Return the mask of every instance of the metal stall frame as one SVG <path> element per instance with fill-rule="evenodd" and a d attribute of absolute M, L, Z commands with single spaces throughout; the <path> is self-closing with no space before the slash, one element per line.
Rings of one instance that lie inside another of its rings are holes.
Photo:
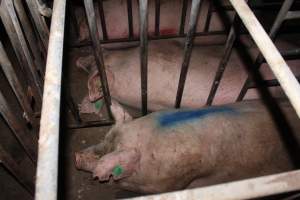
<path fill-rule="evenodd" d="M 61 82 L 64 30 L 66 0 L 55 0 L 54 3 L 47 60 L 41 121 L 39 145 L 38 165 L 35 198 L 38 200 L 53 200 L 57 199 L 58 158 L 60 95 L 61 89 Z M 168 193 L 136 198 L 137 199 L 197 199 L 201 198 L 206 199 L 247 199 L 300 190 L 300 170 L 297 170 L 289 172 L 239 181 L 207 187 Z M 271 68 L 299 117 L 300 117 L 300 86 L 297 80 L 265 31 L 247 4 L 244 0 L 229 0 L 244 24 Z M 188 69 L 189 55 L 191 53 L 194 34 L 194 24 L 198 18 L 193 16 L 198 15 L 201 0 L 192 0 L 192 6 L 191 19 L 188 33 L 186 39 L 186 44 L 184 54 L 185 59 L 182 65 L 182 75 L 181 82 L 184 82 L 185 71 Z M 147 1 L 140 0 L 140 12 L 143 18 L 141 24 L 143 28 L 141 40 L 141 69 L 147 70 L 145 61 L 147 40 L 144 34 L 147 17 L 147 13 L 143 13 L 143 11 L 147 12 Z M 181 87 L 178 87 L 178 94 L 176 102 L 176 107 L 180 107 Z M 145 85 L 141 88 L 143 96 L 145 93 Z M 147 81 L 147 74 L 141 74 Z M 144 108 L 147 112 L 147 104 L 143 104 Z M 92 0 L 85 0 L 86 3 Z"/>

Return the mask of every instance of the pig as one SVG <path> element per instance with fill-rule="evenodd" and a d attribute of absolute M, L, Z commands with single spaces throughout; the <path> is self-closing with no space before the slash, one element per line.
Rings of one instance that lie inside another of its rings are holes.
<path fill-rule="evenodd" d="M 169 108 L 174 106 L 178 85 L 183 54 L 183 49 L 184 43 L 180 40 L 165 40 L 163 41 L 153 41 L 149 42 L 148 75 L 148 109 L 154 111 Z M 141 108 L 140 66 L 139 47 L 131 47 L 131 48 L 119 50 L 104 50 L 104 59 L 110 92 L 112 97 L 123 104 L 135 108 Z M 219 60 L 223 50 L 222 48 L 212 47 L 203 47 L 195 45 L 193 51 L 191 61 L 187 77 L 181 106 L 188 108 L 196 108 L 205 105 L 214 77 Z M 231 102 L 236 99 L 247 76 L 247 74 L 241 61 L 234 52 L 228 66 L 214 100 L 213 104 L 223 104 Z M 96 64 L 93 56 L 89 56 L 78 58 L 76 65 L 89 73 L 88 88 L 90 101 L 95 102 L 103 96 L 100 90 L 100 85 L 99 76 L 96 70 Z M 275 97 L 282 97 L 284 93 L 278 88 L 273 88 Z M 254 99 L 260 96 L 256 93 L 249 93 L 246 99 Z M 266 71 L 263 76 L 272 78 L 272 72 Z"/>
<path fill-rule="evenodd" d="M 264 104 L 259 101 L 248 101 L 220 106 L 207 107 L 200 109 L 171 109 L 153 113 L 137 119 L 133 119 L 123 110 L 119 107 L 112 109 L 117 121 L 116 125 L 109 131 L 102 142 L 76 153 L 76 168 L 90 172 L 102 182 L 110 181 L 117 184 L 120 188 L 142 193 L 159 193 L 187 188 L 191 188 L 204 186 L 253 177 L 277 173 L 294 169 L 294 163 L 289 155 L 287 147 L 281 137 L 273 119 Z M 300 141 L 300 122 L 291 106 L 287 102 L 281 101 L 280 106 L 292 126 L 293 133 L 296 141 Z"/>

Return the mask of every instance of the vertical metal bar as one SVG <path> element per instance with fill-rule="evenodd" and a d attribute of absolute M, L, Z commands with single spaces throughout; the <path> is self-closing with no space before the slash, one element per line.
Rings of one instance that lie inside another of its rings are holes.
<path fill-rule="evenodd" d="M 127 5 L 128 21 L 128 25 L 129 35 L 129 39 L 132 39 L 134 35 L 133 34 L 133 21 L 132 17 L 133 19 L 132 12 L 132 0 L 127 0 Z"/>
<path fill-rule="evenodd" d="M 179 30 L 179 35 L 184 35 L 185 24 L 186 18 L 187 8 L 188 4 L 188 0 L 183 0 L 182 10 L 181 14 L 181 18 Z"/>
<path fill-rule="evenodd" d="M 222 77 L 231 54 L 234 43 L 236 38 L 236 34 L 234 29 L 234 25 L 232 25 L 225 45 L 225 50 L 223 55 L 219 63 L 211 88 L 206 104 L 207 105 L 211 105 L 212 103 L 218 88 Z"/>
<path fill-rule="evenodd" d="M 9 155 L 7 151 L 6 152 L 0 143 L 0 164 L 2 163 L 7 170 L 15 177 L 20 184 L 24 186 L 24 187 L 29 193 L 32 197 L 34 194 L 34 183 L 33 178 L 27 176 L 27 174 L 19 167 L 18 163 L 17 163 L 13 160 L 11 155 Z"/>
<path fill-rule="evenodd" d="M 36 181 L 35 200 L 57 200 L 58 161 L 59 129 L 60 115 L 61 87 L 62 71 L 63 51 L 65 24 L 66 0 L 54 0 L 50 34 L 47 60 L 46 64 L 46 68 L 44 88 L 43 104 L 41 116 L 38 160 Z"/>
<path fill-rule="evenodd" d="M 187 74 L 189 66 L 191 55 L 192 54 L 194 35 L 196 30 L 198 17 L 201 3 L 203 1 L 199 0 L 193 0 L 191 9 L 189 27 L 186 39 L 184 51 L 184 56 L 179 80 L 177 93 L 175 105 L 175 108 L 179 108 L 181 103 L 184 87 Z"/>
<path fill-rule="evenodd" d="M 17 19 L 16 14 L 13 9 L 13 6 L 11 0 L 3 0 L 1 3 L 0 11 L 0 15 L 5 28 L 7 30 L 8 34 L 9 37 L 19 62 L 27 76 L 30 82 L 31 87 L 32 87 L 36 102 L 39 106 L 41 104 L 42 88 L 40 77 L 38 76 L 37 72 L 34 68 L 34 65 L 31 56 L 29 55 L 29 51 L 23 34 L 19 23 Z"/>
<path fill-rule="evenodd" d="M 101 23 L 102 30 L 103 36 L 103 40 L 108 40 L 107 30 L 106 26 L 106 22 L 104 13 L 103 4 L 103 0 L 99 0 L 98 3 L 99 1 L 99 11 Z"/>
<path fill-rule="evenodd" d="M 141 73 L 141 90 L 142 110 L 142 115 L 146 115 L 148 111 L 147 106 L 147 95 L 148 75 L 148 0 L 140 0 L 139 3 L 140 23 L 140 53 Z"/>
<path fill-rule="evenodd" d="M 107 80 L 103 56 L 99 35 L 97 31 L 95 12 L 93 2 L 92 0 L 84 0 L 84 4 L 87 17 L 88 21 L 90 36 L 92 39 L 92 43 L 94 50 L 94 54 L 97 66 L 97 68 L 100 74 L 100 80 L 103 90 L 104 98 L 107 111 L 110 118 L 113 119 L 113 118 L 110 106 L 111 104 L 111 98 L 109 90 L 109 86 Z"/>
<path fill-rule="evenodd" d="M 35 125 L 36 121 L 33 116 L 33 110 L 31 109 L 30 102 L 29 102 L 27 97 L 26 97 L 24 89 L 17 76 L 11 62 L 10 61 L 6 53 L 1 41 L 0 42 L 0 63 L 2 70 L 4 73 L 13 91 L 17 98 L 17 99 L 21 106 L 24 111 L 24 118 L 31 123 Z"/>
<path fill-rule="evenodd" d="M 160 34 L 160 0 L 155 0 L 155 36 L 159 36 Z"/>
<path fill-rule="evenodd" d="M 281 26 L 285 19 L 285 17 L 290 9 L 294 1 L 295 0 L 285 0 L 275 20 L 269 33 L 269 37 L 273 40 L 274 40 Z M 251 83 L 251 78 L 248 76 L 238 96 L 236 101 L 242 101 L 245 96 L 248 90 L 248 88 Z M 265 60 L 260 52 L 259 54 L 256 58 L 253 69 L 256 70 L 258 70 L 263 62 Z"/>
<path fill-rule="evenodd" d="M 268 36 L 263 28 L 245 1 L 237 0 L 230 0 L 231 3 L 247 29 L 266 60 L 275 76 L 278 80 L 283 90 L 290 101 L 296 112 L 299 118 L 300 116 L 300 86 L 297 80 L 288 66 L 271 40 Z"/>
<path fill-rule="evenodd" d="M 204 28 L 204 32 L 208 32 L 209 30 L 211 19 L 213 11 L 212 6 L 213 8 L 213 2 L 210 0 L 207 2 L 209 3 L 208 8 L 207 18 L 206 19 Z"/>
<path fill-rule="evenodd" d="M 4 119 L 7 123 L 22 146 L 30 158 L 33 162 L 36 162 L 37 156 L 37 141 L 27 130 L 27 129 L 24 124 L 22 126 L 22 123 L 12 110 L 10 108 L 7 101 L 4 97 L 1 91 L 0 94 L 0 112 Z"/>

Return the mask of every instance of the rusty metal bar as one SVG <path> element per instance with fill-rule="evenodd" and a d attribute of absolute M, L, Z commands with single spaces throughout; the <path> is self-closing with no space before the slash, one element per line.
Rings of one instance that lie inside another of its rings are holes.
<path fill-rule="evenodd" d="M 25 39 L 12 4 L 12 0 L 3 0 L 1 3 L 0 12 L 1 18 L 5 28 L 7 32 L 17 57 L 20 65 L 25 73 L 29 81 L 33 91 L 35 99 L 38 105 L 41 105 L 42 88 L 41 84 L 41 80 L 35 68 L 31 55 L 29 54 L 29 50 Z"/>
<path fill-rule="evenodd" d="M 43 51 L 46 52 L 47 48 L 48 48 L 49 30 L 46 23 L 44 18 L 40 15 L 39 10 L 39 6 L 36 1 L 37 0 L 25 0 L 29 9 L 31 15 L 33 19 L 34 23 L 35 26 L 39 35 L 39 38 L 42 44 Z"/>
<path fill-rule="evenodd" d="M 187 8 L 188 4 L 188 0 L 183 0 L 182 10 L 181 14 L 181 18 L 179 30 L 179 35 L 183 35 L 184 33 L 186 18 Z"/>
<path fill-rule="evenodd" d="M 142 104 L 141 106 L 142 110 L 142 114 L 145 115 L 148 113 L 147 104 L 147 100 L 148 96 L 147 95 L 148 75 L 148 0 L 140 0 L 139 3 L 140 24 L 140 54 L 141 74 L 141 100 Z"/>
<path fill-rule="evenodd" d="M 3 95 L 1 91 L 0 93 L 0 113 L 3 117 L 6 122 L 7 123 L 22 146 L 27 154 L 33 162 L 36 162 L 37 156 L 37 142 L 36 138 L 27 131 L 27 127 L 25 125 L 17 116 L 9 106 L 7 101 Z"/>
<path fill-rule="evenodd" d="M 33 177 L 28 177 L 26 173 L 22 173 L 25 171 L 19 167 L 18 163 L 17 163 L 13 160 L 11 155 L 6 151 L 4 149 L 0 143 L 0 164 L 3 164 L 4 166 L 14 177 L 29 193 L 33 198 L 34 192 L 34 182 Z"/>
<path fill-rule="evenodd" d="M 157 38 L 160 34 L 160 0 L 155 0 L 155 36 L 157 36 Z"/>
<path fill-rule="evenodd" d="M 100 76 L 100 80 L 103 90 L 104 98 L 107 111 L 110 118 L 111 119 L 113 119 L 113 117 L 110 106 L 111 104 L 111 98 L 109 90 L 109 87 L 106 74 L 105 67 L 101 45 L 99 35 L 97 31 L 95 12 L 93 2 L 92 0 L 84 0 L 84 4 L 87 17 L 88 21 L 90 36 L 91 37 L 94 50 L 94 54 L 97 66 Z"/>
<path fill-rule="evenodd" d="M 269 33 L 269 37 L 273 40 L 274 40 L 281 26 L 284 21 L 286 16 L 292 5 L 294 1 L 295 0 L 285 0 L 275 20 Z M 251 78 L 248 76 L 238 96 L 236 101 L 242 101 L 247 92 L 248 91 L 248 87 L 251 82 Z M 259 54 L 256 58 L 253 68 L 255 70 L 259 70 L 260 67 L 264 60 L 264 59 L 261 53 L 259 53 Z"/>
<path fill-rule="evenodd" d="M 57 200 L 58 159 L 59 133 L 60 112 L 61 90 L 62 68 L 65 24 L 66 0 L 54 0 L 50 34 L 47 60 L 46 64 L 46 68 L 44 88 L 43 104 L 41 117 L 38 159 L 36 182 L 35 200 Z"/>
<path fill-rule="evenodd" d="M 13 91 L 16 96 L 19 103 L 24 111 L 23 117 L 25 118 L 27 122 L 29 122 L 33 125 L 37 123 L 33 115 L 33 111 L 30 105 L 30 103 L 25 93 L 25 90 L 21 83 L 20 83 L 18 78 L 12 65 L 6 53 L 1 41 L 0 42 L 0 63 L 2 70 L 4 73 Z"/>
<path fill-rule="evenodd" d="M 184 52 L 184 56 L 181 71 L 179 80 L 177 93 L 176 97 L 175 108 L 179 108 L 181 103 L 184 87 L 187 74 L 191 56 L 192 53 L 194 36 L 196 30 L 198 17 L 200 8 L 202 1 L 200 0 L 193 0 L 191 9 L 189 27 L 188 32 L 186 38 Z"/>
<path fill-rule="evenodd" d="M 40 73 L 41 77 L 42 79 L 44 75 L 45 65 L 42 61 L 41 53 L 43 53 L 38 46 L 37 43 L 38 42 L 34 32 L 30 21 L 25 11 L 25 9 L 22 2 L 19 0 L 13 0 L 13 3 L 20 21 L 20 25 L 21 24 L 25 35 L 28 42 L 29 47 L 33 54 L 33 59 L 36 66 Z"/>
<path fill-rule="evenodd" d="M 129 37 L 127 38 L 132 39 L 134 37 L 133 30 L 133 21 L 132 17 L 133 19 L 132 12 L 132 0 L 127 0 L 127 6 L 128 22 Z"/>
<path fill-rule="evenodd" d="M 98 3 L 99 7 L 99 11 L 101 24 L 103 36 L 103 40 L 108 40 L 108 36 L 107 32 L 106 23 L 104 11 L 103 6 L 103 0 L 99 0 Z"/>
<path fill-rule="evenodd" d="M 229 200 L 251 199 L 289 192 L 296 191 L 300 189 L 300 170 L 296 170 L 294 171 L 288 172 L 272 175 L 238 181 L 205 187 L 181 191 L 177 191 L 168 193 L 153 195 L 145 196 L 143 197 L 131 198 L 131 200 L 172 200 L 176 199 L 185 200 L 194 200 L 198 199 L 213 200 Z"/>
<path fill-rule="evenodd" d="M 296 112 L 300 118 L 300 86 L 298 82 L 289 67 L 284 60 L 270 38 L 265 31 L 247 4 L 244 0 L 230 0 L 231 3 L 240 17 L 243 23 L 247 29 L 269 65 L 275 76 L 278 80 L 283 90 L 290 101 Z"/>

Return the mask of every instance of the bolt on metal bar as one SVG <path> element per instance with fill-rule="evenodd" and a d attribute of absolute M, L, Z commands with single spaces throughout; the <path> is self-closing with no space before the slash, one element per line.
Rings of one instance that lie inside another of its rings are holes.
<path fill-rule="evenodd" d="M 58 161 L 59 133 L 60 115 L 61 91 L 62 69 L 65 24 L 66 4 L 66 0 L 54 0 L 49 41 L 48 54 L 47 58 L 44 88 L 43 102 L 40 126 L 40 134 L 39 143 L 38 160 L 36 181 L 35 200 L 57 200 Z"/>
<path fill-rule="evenodd" d="M 182 10 L 181 14 L 181 18 L 179 30 L 179 35 L 183 35 L 184 33 L 186 18 L 187 8 L 188 4 L 188 0 L 183 0 Z"/>
<path fill-rule="evenodd" d="M 275 20 L 269 33 L 269 37 L 273 40 L 274 40 L 279 30 L 279 29 L 284 21 L 286 16 L 292 5 L 293 4 L 294 0 L 285 0 L 283 3 L 281 8 Z M 248 76 L 238 96 L 236 101 L 242 101 L 248 90 L 248 86 L 251 82 L 251 78 Z M 264 60 L 264 59 L 261 53 L 259 53 L 255 60 L 253 69 L 255 70 L 259 70 L 260 67 Z"/>
<path fill-rule="evenodd" d="M 198 199 L 213 200 L 229 200 L 252 199 L 289 192 L 296 191 L 300 189 L 300 170 L 296 170 L 288 172 L 272 175 L 238 181 L 205 187 L 180 191 L 171 192 L 162 194 L 152 195 L 141 197 L 131 198 L 131 200 L 172 200 L 176 199 L 185 200 L 194 200 Z"/>
<path fill-rule="evenodd" d="M 188 70 L 192 52 L 193 46 L 193 42 L 197 25 L 198 17 L 201 4 L 202 0 L 193 0 L 192 3 L 190 16 L 189 27 L 186 38 L 184 52 L 184 56 L 181 71 L 179 80 L 178 87 L 175 104 L 175 108 L 179 108 L 181 103 L 184 87 Z"/>
<path fill-rule="evenodd" d="M 129 34 L 128 38 L 131 39 L 132 39 L 134 35 L 133 34 L 133 22 L 132 7 L 132 0 L 127 0 L 127 6 L 128 22 L 128 30 Z"/>
<path fill-rule="evenodd" d="M 141 74 L 141 90 L 142 110 L 142 115 L 146 115 L 148 111 L 147 106 L 147 98 L 148 68 L 148 0 L 140 0 L 139 3 L 140 23 L 140 54 Z"/>
<path fill-rule="evenodd" d="M 23 117 L 34 126 L 37 123 L 33 115 L 33 111 L 31 108 L 30 103 L 27 97 L 26 96 L 24 88 L 20 82 L 10 61 L 6 53 L 1 41 L 0 42 L 0 65 L 13 91 L 16 96 L 18 101 L 22 108 L 24 112 Z"/>
<path fill-rule="evenodd" d="M 97 27 L 96 22 L 94 5 L 92 0 L 84 0 L 84 4 L 89 27 L 90 36 L 92 40 L 92 44 L 94 49 L 94 55 L 98 71 L 99 71 L 100 77 L 100 82 L 102 86 L 106 109 L 107 109 L 108 115 L 110 119 L 113 119 L 113 117 L 110 106 L 111 104 L 111 98 L 109 90 L 109 87 L 106 74 L 104 60 L 102 51 L 101 46 L 100 39 L 99 35 L 97 31 Z"/>
<path fill-rule="evenodd" d="M 37 159 L 37 142 L 36 138 L 31 135 L 27 130 L 27 129 L 18 116 L 19 115 L 15 115 L 15 112 L 13 112 L 4 96 L 3 95 L 1 91 L 0 94 L 0 113 L 20 143 L 31 160 L 35 163 Z"/>
<path fill-rule="evenodd" d="M 101 24 L 103 36 L 103 40 L 108 40 L 107 28 L 105 27 L 107 27 L 106 24 L 105 16 L 103 6 L 103 0 L 99 0 L 98 3 L 99 1 L 99 11 Z"/>
<path fill-rule="evenodd" d="M 159 36 L 160 34 L 160 0 L 155 0 L 155 36 Z"/>
<path fill-rule="evenodd" d="M 244 0 L 230 0 L 231 3 L 240 17 L 243 23 L 248 30 L 250 34 L 255 42 L 269 65 L 275 76 L 278 80 L 283 90 L 290 101 L 296 112 L 299 118 L 300 116 L 300 86 L 297 80 L 290 69 L 269 37 L 247 4 Z"/>
<path fill-rule="evenodd" d="M 24 174 L 24 170 L 20 168 L 19 164 L 14 160 L 13 159 L 11 155 L 5 150 L 4 149 L 0 143 L 0 164 L 3 164 L 4 166 L 15 178 L 29 193 L 32 197 L 34 194 L 34 182 L 33 177 L 28 177 L 28 176 L 25 172 Z"/>

